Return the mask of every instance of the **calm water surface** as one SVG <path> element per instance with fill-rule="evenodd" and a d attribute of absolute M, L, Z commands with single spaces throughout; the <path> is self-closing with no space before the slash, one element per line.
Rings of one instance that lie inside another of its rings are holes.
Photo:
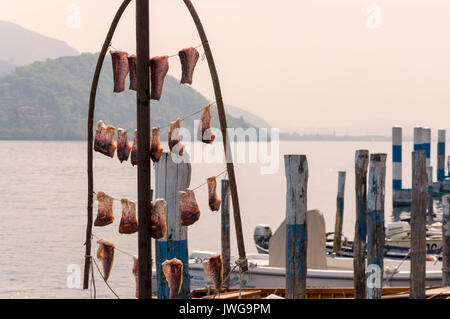
<path fill-rule="evenodd" d="M 86 147 L 84 142 L 21 142 L 1 141 L 0 146 L 3 151 L 0 168 L 0 191 L 2 195 L 3 208 L 0 212 L 1 223 L 0 230 L 0 298 L 90 298 L 90 291 L 67 288 L 68 269 L 69 265 L 81 265 L 81 271 L 84 261 L 84 241 L 86 222 L 87 179 L 86 168 Z M 347 170 L 344 213 L 344 233 L 349 239 L 353 239 L 355 218 L 354 173 L 354 154 L 357 149 L 369 149 L 372 153 L 383 152 L 388 154 L 386 201 L 386 221 L 392 221 L 410 214 L 406 211 L 392 212 L 391 171 L 391 142 L 280 142 L 279 167 L 275 174 L 261 174 L 260 164 L 237 164 L 236 170 L 246 250 L 255 253 L 252 235 L 255 226 L 260 223 L 269 224 L 274 232 L 285 217 L 285 197 L 284 154 L 307 154 L 309 168 L 308 209 L 320 209 L 325 216 L 327 231 L 333 231 L 336 207 L 337 177 L 340 170 Z M 136 199 L 136 169 L 128 163 L 120 164 L 117 158 L 111 159 L 95 152 L 94 156 L 95 190 L 103 190 L 114 197 Z M 220 251 L 220 214 L 210 212 L 207 205 L 207 189 L 203 187 L 195 192 L 202 214 L 200 220 L 189 228 L 189 250 L 199 250 Z M 134 298 L 135 284 L 131 271 L 132 259 L 125 254 L 117 252 L 109 282 L 121 298 Z M 119 235 L 118 228 L 121 212 L 120 202 L 115 202 L 114 209 L 116 220 L 112 226 L 94 229 L 95 234 L 114 242 L 119 249 L 137 255 L 137 235 Z M 191 188 L 204 183 L 206 178 L 217 174 L 225 169 L 224 164 L 203 164 L 193 163 L 192 168 Z M 411 143 L 404 143 L 404 187 L 411 187 Z M 100 279 L 97 273 L 97 295 L 101 298 L 114 298 Z M 232 254 L 237 254 L 236 239 L 232 230 Z M 431 162 L 436 163 L 436 154 L 433 146 Z M 440 202 L 435 202 L 436 210 L 440 210 Z M 94 243 L 93 253 L 98 249 Z"/>

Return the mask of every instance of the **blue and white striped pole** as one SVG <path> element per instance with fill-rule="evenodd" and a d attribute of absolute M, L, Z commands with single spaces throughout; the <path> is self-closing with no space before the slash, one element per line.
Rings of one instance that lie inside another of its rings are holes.
<path fill-rule="evenodd" d="M 189 269 L 188 246 L 188 236 L 187 227 L 182 226 L 180 222 L 180 218 L 179 191 L 185 191 L 189 186 L 191 179 L 191 164 L 187 162 L 177 163 L 172 159 L 171 153 L 164 152 L 159 162 L 155 164 L 155 198 L 161 198 L 166 199 L 167 204 L 164 211 L 167 228 L 167 233 L 163 238 L 156 240 L 156 266 L 158 293 L 158 299 L 169 299 L 170 291 L 168 284 L 162 270 L 162 263 L 173 258 L 176 258 L 183 262 L 183 279 L 182 286 L 178 295 L 177 299 L 186 299 L 190 298 L 190 280 Z"/>
<path fill-rule="evenodd" d="M 392 127 L 393 156 L 393 170 L 392 174 L 393 178 L 393 193 L 402 189 L 402 128 L 398 126 Z"/>
<path fill-rule="evenodd" d="M 431 129 L 427 127 L 422 129 L 422 149 L 426 151 L 426 167 L 430 167 L 430 163 L 431 147 Z"/>
<path fill-rule="evenodd" d="M 445 147 L 446 133 L 445 129 L 440 128 L 438 131 L 438 135 L 437 154 L 437 179 L 440 183 L 441 182 L 445 179 Z"/>
<path fill-rule="evenodd" d="M 415 126 L 414 129 L 414 151 L 419 151 L 423 149 L 422 146 L 422 127 L 418 126 Z"/>

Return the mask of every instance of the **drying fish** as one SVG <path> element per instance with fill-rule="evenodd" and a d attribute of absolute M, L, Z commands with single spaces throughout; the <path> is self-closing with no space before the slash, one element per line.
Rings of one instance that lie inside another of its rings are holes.
<path fill-rule="evenodd" d="M 134 139 L 131 154 L 131 164 L 134 166 L 138 164 L 138 157 L 137 153 L 138 149 L 138 142 L 137 138 L 138 138 L 137 130 L 135 130 L 134 135 Z"/>
<path fill-rule="evenodd" d="M 133 55 L 128 56 L 129 73 L 130 83 L 129 89 L 132 90 L 136 91 L 137 90 L 137 86 L 136 67 L 136 55 L 133 54 Z"/>
<path fill-rule="evenodd" d="M 217 211 L 220 209 L 221 201 L 217 196 L 216 189 L 216 185 L 217 185 L 216 181 L 216 177 L 211 177 L 207 179 L 208 191 L 209 206 L 212 211 Z"/>
<path fill-rule="evenodd" d="M 173 151 L 181 156 L 183 155 L 184 147 L 184 146 L 181 142 L 180 129 L 181 127 L 180 120 L 179 118 L 175 121 L 170 123 L 170 130 L 168 134 L 168 139 L 169 147 L 170 151 Z"/>
<path fill-rule="evenodd" d="M 113 126 L 105 126 L 102 120 L 97 121 L 97 128 L 95 136 L 94 145 L 94 150 L 112 158 L 114 155 L 116 148 L 114 141 L 115 129 Z"/>
<path fill-rule="evenodd" d="M 127 199 L 121 199 L 122 209 L 122 215 L 119 227 L 119 233 L 124 234 L 132 234 L 138 231 L 138 227 L 136 215 L 136 203 Z"/>
<path fill-rule="evenodd" d="M 179 259 L 173 258 L 162 263 L 162 269 L 168 283 L 170 291 L 170 299 L 175 299 L 180 291 L 182 286 L 183 278 L 183 264 Z"/>
<path fill-rule="evenodd" d="M 191 48 L 186 48 L 180 51 L 179 50 L 179 55 L 182 67 L 182 73 L 181 84 L 192 84 L 193 77 L 193 73 L 200 56 L 198 51 L 194 48 L 190 47 Z"/>
<path fill-rule="evenodd" d="M 203 266 L 206 277 L 212 282 L 217 292 L 221 293 L 220 292 L 222 288 L 223 278 L 223 265 L 221 256 L 218 254 L 214 254 L 216 255 L 211 256 L 208 261 L 203 262 Z"/>
<path fill-rule="evenodd" d="M 129 157 L 131 151 L 131 147 L 129 143 L 128 136 L 128 130 L 122 129 L 123 128 L 118 128 L 117 133 L 117 155 L 120 162 L 127 161 Z"/>
<path fill-rule="evenodd" d="M 133 265 L 132 274 L 134 275 L 136 284 L 136 290 L 135 294 L 136 298 L 139 298 L 139 263 L 138 258 L 137 256 L 133 256 L 134 263 Z"/>
<path fill-rule="evenodd" d="M 198 140 L 203 142 L 204 143 L 209 144 L 213 143 L 215 139 L 215 135 L 212 130 L 211 125 L 211 104 L 206 106 L 205 106 L 202 111 L 201 121 L 200 122 L 198 128 L 197 134 L 197 138 Z"/>
<path fill-rule="evenodd" d="M 98 206 L 98 213 L 96 219 L 94 223 L 94 226 L 105 226 L 110 224 L 113 223 L 114 219 L 113 210 L 113 202 L 114 198 L 108 195 L 104 192 L 100 190 L 97 194 Z"/>
<path fill-rule="evenodd" d="M 199 207 L 196 200 L 194 191 L 189 189 L 185 191 L 179 191 L 180 198 L 181 224 L 184 226 L 189 226 L 193 224 L 200 219 L 200 212 Z"/>
<path fill-rule="evenodd" d="M 166 205 L 166 201 L 163 199 L 156 199 L 152 204 L 151 214 L 150 215 L 150 219 L 151 237 L 156 239 L 160 239 L 165 236 L 167 231 L 167 227 L 164 212 Z"/>
<path fill-rule="evenodd" d="M 125 86 L 126 78 L 129 72 L 128 53 L 123 51 L 110 51 L 112 58 L 113 71 L 114 85 L 114 92 L 117 93 L 123 92 L 125 90 Z"/>
<path fill-rule="evenodd" d="M 164 81 L 169 69 L 168 56 L 161 56 L 159 57 L 154 57 L 150 59 L 151 77 L 151 99 L 156 100 L 160 100 L 164 84 Z"/>
<path fill-rule="evenodd" d="M 159 134 L 160 130 L 160 127 L 155 127 L 157 128 L 152 128 L 151 141 L 150 152 L 150 156 L 153 162 L 158 163 L 162 155 L 163 151 L 163 149 L 160 144 L 160 138 Z"/>
<path fill-rule="evenodd" d="M 99 246 L 97 252 L 97 257 L 101 262 L 103 266 L 103 276 L 106 282 L 108 280 L 112 267 L 114 258 L 114 254 L 115 248 L 113 243 L 105 240 L 103 238 L 96 242 L 100 245 Z"/>

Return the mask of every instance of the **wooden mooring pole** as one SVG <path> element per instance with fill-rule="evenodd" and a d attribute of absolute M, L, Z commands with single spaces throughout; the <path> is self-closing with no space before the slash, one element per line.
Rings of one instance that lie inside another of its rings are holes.
<path fill-rule="evenodd" d="M 354 257 L 353 261 L 354 265 L 354 279 L 355 299 L 365 299 L 365 263 L 367 243 L 367 172 L 369 161 L 369 150 L 357 150 L 355 156 L 355 181 L 356 203 L 356 212 L 355 233 L 353 245 Z"/>
<path fill-rule="evenodd" d="M 286 207 L 286 298 L 291 299 L 304 299 L 306 295 L 307 257 L 307 197 L 308 165 L 306 155 L 285 155 L 285 171 L 287 184 Z"/>
<path fill-rule="evenodd" d="M 443 287 L 450 287 L 450 196 L 447 195 L 442 198 L 443 206 L 442 230 L 442 253 L 443 257 L 442 264 L 442 271 Z"/>
<path fill-rule="evenodd" d="M 96 96 L 103 63 L 118 24 L 124 12 L 132 0 L 124 0 L 118 10 L 113 20 L 99 55 L 91 86 L 89 105 L 87 131 L 87 164 L 88 186 L 87 220 L 85 250 L 85 263 L 84 272 L 83 289 L 89 289 L 89 275 L 91 267 L 91 242 L 93 222 L 94 183 L 93 180 L 93 157 L 94 131 L 93 131 Z"/>
<path fill-rule="evenodd" d="M 433 223 L 434 215 L 434 208 L 433 203 L 434 205 L 433 196 L 433 168 L 434 167 L 430 166 L 426 168 L 427 186 L 427 221 L 428 225 Z"/>
<path fill-rule="evenodd" d="M 343 221 L 344 205 L 344 200 L 345 182 L 346 172 L 341 170 L 338 174 L 338 184 L 337 201 L 337 205 L 335 223 L 335 227 L 333 247 L 333 253 L 338 256 L 342 255 L 341 254 L 341 248 L 342 240 L 341 242 L 342 232 Z"/>
<path fill-rule="evenodd" d="M 156 265 L 158 292 L 158 299 L 169 299 L 170 295 L 170 290 L 161 266 L 164 261 L 176 258 L 183 263 L 183 281 L 182 286 L 177 298 L 180 299 L 186 299 L 190 298 L 190 282 L 189 267 L 188 244 L 188 232 L 187 227 L 182 226 L 180 222 L 181 217 L 179 199 L 179 191 L 184 191 L 189 187 L 191 179 L 191 164 L 184 162 L 178 163 L 172 159 L 173 153 L 164 152 L 161 157 L 159 162 L 155 164 L 155 198 L 161 198 L 166 199 L 166 206 L 164 211 L 167 228 L 166 236 L 156 241 Z"/>
<path fill-rule="evenodd" d="M 412 195 L 411 218 L 411 259 L 410 282 L 410 299 L 421 299 L 425 298 L 425 276 L 426 254 L 426 218 L 427 196 L 426 163 L 426 151 L 424 150 L 412 152 Z"/>
<path fill-rule="evenodd" d="M 136 0 L 136 23 L 137 81 L 137 119 L 138 141 L 138 171 L 137 175 L 138 189 L 138 235 L 139 281 L 139 299 L 152 299 L 152 258 L 150 228 L 150 214 L 152 195 L 151 183 L 150 140 L 150 92 L 149 69 L 149 55 L 150 51 L 149 38 L 149 0 Z"/>
<path fill-rule="evenodd" d="M 222 249 L 221 250 L 222 254 L 223 266 L 223 278 L 227 278 L 230 271 L 231 258 L 230 247 L 230 190 L 229 181 L 225 179 L 222 180 L 221 189 L 221 245 Z M 229 288 L 229 277 L 223 284 Z"/>
<path fill-rule="evenodd" d="M 367 232 L 368 236 L 367 255 L 366 288 L 366 299 L 380 299 L 382 295 L 383 275 L 383 257 L 384 235 L 384 213 L 385 191 L 386 159 L 387 154 L 370 154 L 370 162 L 367 207 Z"/>

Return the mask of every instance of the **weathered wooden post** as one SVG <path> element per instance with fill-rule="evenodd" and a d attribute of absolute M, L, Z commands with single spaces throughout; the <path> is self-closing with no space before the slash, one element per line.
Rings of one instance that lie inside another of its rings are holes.
<path fill-rule="evenodd" d="M 304 299 L 306 295 L 307 257 L 307 197 L 308 165 L 306 155 L 285 155 L 285 171 L 287 184 L 286 207 L 286 298 L 291 299 Z"/>
<path fill-rule="evenodd" d="M 369 161 L 369 150 L 357 150 L 355 157 L 355 181 L 356 203 L 356 212 L 355 233 L 353 246 L 354 256 L 353 262 L 354 264 L 354 279 L 355 299 L 365 299 L 365 263 L 367 243 L 367 172 Z"/>
<path fill-rule="evenodd" d="M 187 227 L 182 226 L 180 222 L 181 218 L 179 200 L 179 191 L 185 191 L 189 186 L 191 178 L 191 164 L 186 162 L 176 163 L 172 158 L 176 154 L 164 152 L 159 162 L 155 164 L 155 198 L 161 198 L 166 199 L 166 205 L 164 213 L 167 226 L 167 232 L 165 237 L 156 241 L 156 258 L 157 262 L 156 267 L 159 299 L 169 299 L 170 293 L 168 285 L 161 266 L 164 261 L 176 258 L 183 262 L 183 282 L 178 297 L 180 299 L 190 298 L 189 256 L 188 258 L 188 238 Z"/>
<path fill-rule="evenodd" d="M 431 166 L 426 168 L 427 186 L 427 223 L 432 225 L 434 216 L 433 198 L 433 167 Z"/>
<path fill-rule="evenodd" d="M 370 154 L 370 163 L 368 189 L 367 212 L 367 228 L 368 236 L 367 257 L 366 286 L 366 299 L 380 299 L 382 294 L 383 276 L 383 257 L 384 235 L 384 211 L 385 189 L 386 161 L 387 154 Z"/>
<path fill-rule="evenodd" d="M 442 128 L 438 130 L 438 134 L 437 153 L 437 179 L 440 183 L 444 180 L 445 176 L 445 150 L 446 134 L 446 130 Z"/>
<path fill-rule="evenodd" d="M 443 237 L 442 248 L 443 255 L 442 264 L 442 271 L 443 287 L 450 287 L 450 196 L 447 195 L 442 198 L 443 205 L 444 211 L 443 209 L 442 228 L 442 239 Z"/>
<path fill-rule="evenodd" d="M 426 169 L 426 151 L 422 150 L 423 151 L 416 151 L 412 153 L 412 195 L 411 218 L 411 261 L 410 284 L 410 298 L 415 299 L 421 299 L 425 298 L 425 283 L 426 237 L 426 228 L 425 224 L 426 218 L 427 194 Z"/>
<path fill-rule="evenodd" d="M 149 53 L 150 49 L 149 38 L 149 0 L 136 0 L 136 38 L 137 72 L 137 119 L 138 141 L 138 166 L 137 170 L 138 198 L 138 247 L 139 269 L 139 299 L 152 299 L 152 259 L 150 227 L 150 218 L 151 203 L 153 192 L 151 188 L 150 133 L 150 99 L 149 92 L 150 88 L 149 69 Z"/>
<path fill-rule="evenodd" d="M 223 179 L 221 187 L 221 201 L 222 199 L 221 208 L 221 236 L 222 250 L 223 270 L 223 278 L 227 278 L 230 271 L 231 260 L 230 245 L 230 189 L 229 180 Z M 224 286 L 229 287 L 229 278 L 224 282 Z"/>
<path fill-rule="evenodd" d="M 337 202 L 337 206 L 335 222 L 335 227 L 333 247 L 333 253 L 338 256 L 342 255 L 341 254 L 341 242 L 343 221 L 344 207 L 344 200 L 345 182 L 346 172 L 341 170 L 338 174 L 338 183 Z"/>

